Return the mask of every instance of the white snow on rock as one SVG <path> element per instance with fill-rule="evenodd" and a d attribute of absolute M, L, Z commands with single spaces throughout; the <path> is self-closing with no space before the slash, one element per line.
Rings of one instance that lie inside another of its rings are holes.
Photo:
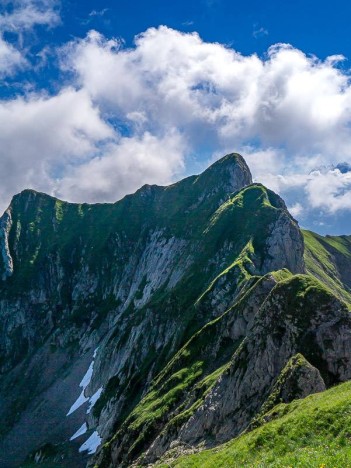
<path fill-rule="evenodd" d="M 87 414 L 89 414 L 91 410 L 99 398 L 102 392 L 102 387 L 101 387 L 90 397 L 89 402 L 89 407 L 87 411 Z"/>
<path fill-rule="evenodd" d="M 85 389 L 89 384 L 91 380 L 93 372 L 94 362 L 94 358 L 87 371 L 79 385 L 81 387 L 82 387 L 84 391 Z"/>
<path fill-rule="evenodd" d="M 75 433 L 70 439 L 70 441 L 71 441 L 86 433 L 87 431 L 87 424 L 84 422 L 83 424 Z"/>
<path fill-rule="evenodd" d="M 84 394 L 84 388 L 83 390 L 77 399 L 71 407 L 69 411 L 66 416 L 68 416 L 78 409 L 81 406 L 87 401 L 88 401 L 88 399 Z"/>
<path fill-rule="evenodd" d="M 88 451 L 88 454 L 94 454 L 101 443 L 101 439 L 102 440 L 97 431 L 94 431 L 84 444 L 79 448 L 79 452 Z"/>
<path fill-rule="evenodd" d="M 91 380 L 93 374 L 94 362 L 98 348 L 96 348 L 94 352 L 92 361 L 87 371 L 79 385 L 82 389 L 81 393 L 77 399 L 73 404 L 68 412 L 66 416 L 68 416 L 78 409 L 81 406 L 87 401 L 90 399 L 86 397 L 85 396 L 85 390 L 89 384 Z"/>

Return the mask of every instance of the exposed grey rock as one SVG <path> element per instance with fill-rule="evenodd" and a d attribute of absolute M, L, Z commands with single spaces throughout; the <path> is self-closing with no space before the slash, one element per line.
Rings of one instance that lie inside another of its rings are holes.
<path fill-rule="evenodd" d="M 281 268 L 282 266 L 288 269 L 293 273 L 304 273 L 305 269 L 303 257 L 304 249 L 304 243 L 302 234 L 296 222 L 291 217 L 287 211 L 283 210 L 274 224 L 270 226 L 271 230 L 266 242 L 266 255 L 263 263 L 262 270 L 265 272 L 273 271 Z"/>
<path fill-rule="evenodd" d="M 190 445 L 197 444 L 203 439 L 210 443 L 221 443 L 237 435 L 248 426 L 253 416 L 259 412 L 261 407 L 272 391 L 274 383 L 291 357 L 300 352 L 304 354 L 308 360 L 312 361 L 327 382 L 344 381 L 351 378 L 351 319 L 347 308 L 334 297 L 325 293 L 317 293 L 314 299 L 312 293 L 304 300 L 295 300 L 293 304 L 289 304 L 292 291 L 284 291 L 284 285 L 273 289 L 256 317 L 255 322 L 247 336 L 234 356 L 230 369 L 219 378 L 218 382 L 207 396 L 203 404 L 180 430 L 179 439 Z M 301 396 L 313 389 L 322 389 L 323 382 L 311 368 L 306 368 L 300 376 L 302 380 L 300 392 Z M 308 386 L 305 381 L 309 372 L 314 379 Z M 288 386 L 284 392 L 289 391 Z"/>
<path fill-rule="evenodd" d="M 238 191 L 252 183 L 252 178 L 251 173 L 243 157 L 237 153 L 229 154 L 223 158 L 217 163 L 220 168 L 221 165 L 221 173 L 222 177 L 221 182 L 225 190 L 229 193 Z M 216 168 L 216 164 L 211 167 L 212 171 Z M 233 164 L 233 160 L 235 160 L 235 164 Z"/>
<path fill-rule="evenodd" d="M 8 277 L 12 275 L 13 271 L 13 260 L 10 252 L 8 235 L 11 229 L 12 223 L 11 211 L 8 208 L 0 219 L 0 247 L 3 264 L 2 280 L 4 280 Z"/>
<path fill-rule="evenodd" d="M 254 427 L 270 420 L 272 417 L 269 412 L 273 407 L 279 403 L 288 403 L 296 399 L 306 398 L 306 396 L 326 390 L 326 385 L 318 369 L 310 364 L 300 352 L 290 359 L 276 380 L 269 396 L 261 408 L 260 413 L 250 424 L 250 428 Z"/>
<path fill-rule="evenodd" d="M 291 358 L 283 372 L 282 380 L 277 388 L 273 388 L 273 392 L 276 391 L 280 393 L 277 396 L 278 401 L 280 400 L 285 403 L 291 402 L 294 399 L 304 398 L 311 394 L 323 391 L 326 389 L 325 383 L 318 369 L 313 366 L 300 354 Z"/>

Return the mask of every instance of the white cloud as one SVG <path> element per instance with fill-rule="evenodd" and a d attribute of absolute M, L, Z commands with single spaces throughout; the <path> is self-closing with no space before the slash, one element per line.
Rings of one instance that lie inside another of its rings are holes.
<path fill-rule="evenodd" d="M 246 157 L 255 178 L 284 196 L 296 217 L 303 217 L 310 209 L 335 211 L 351 209 L 349 176 L 334 169 L 317 175 L 313 169 L 342 161 L 351 164 L 351 86 L 348 72 L 337 68 L 342 56 L 334 55 L 322 61 L 286 44 L 277 44 L 269 48 L 264 58 L 256 55 L 245 56 L 218 43 L 206 43 L 196 33 L 186 34 L 163 26 L 149 29 L 135 38 L 135 47 L 126 48 L 120 39 L 108 39 L 96 31 L 90 31 L 85 38 L 72 41 L 60 50 L 61 67 L 72 87 L 63 90 L 54 97 L 31 97 L 26 101 L 16 100 L 12 103 L 1 103 L 1 110 L 13 106 L 19 116 L 19 138 L 12 146 L 8 143 L 16 137 L 7 129 L 11 120 L 4 117 L 4 136 L 9 135 L 2 150 L 8 166 L 14 161 L 13 171 L 16 189 L 26 184 L 46 187 L 63 197 L 75 200 L 100 201 L 113 200 L 145 183 L 165 183 L 173 180 L 194 154 L 204 159 L 222 155 L 229 151 L 240 151 Z M 21 175 L 16 179 L 16 172 L 30 171 L 33 166 L 37 178 Z M 30 155 L 28 168 L 19 164 L 27 150 Z M 43 128 L 36 124 L 37 111 Z M 10 192 L 10 185 L 5 181 L 6 192 Z M 22 116 L 24 108 L 28 119 Z"/>
<path fill-rule="evenodd" d="M 299 203 L 295 203 L 295 204 L 287 208 L 293 217 L 297 217 L 298 216 L 302 213 L 303 209 L 302 205 Z"/>
<path fill-rule="evenodd" d="M 76 75 L 77 83 L 86 89 L 96 101 L 120 118 L 142 112 L 148 115 L 144 130 L 157 130 L 168 126 L 180 128 L 193 141 L 194 147 L 199 144 L 209 144 L 214 148 L 226 146 L 238 146 L 256 139 L 262 147 L 283 145 L 295 157 L 304 153 L 311 155 L 322 154 L 323 159 L 331 160 L 336 151 L 343 159 L 351 155 L 351 140 L 349 128 L 351 117 L 351 89 L 347 75 L 334 66 L 341 57 L 337 55 L 321 61 L 285 44 L 278 44 L 270 48 L 265 59 L 260 59 L 255 55 L 243 56 L 223 45 L 203 42 L 196 33 L 186 34 L 165 27 L 151 28 L 136 38 L 135 49 L 124 49 L 118 40 L 107 40 L 97 32 L 91 31 L 85 39 L 71 43 L 64 51 L 64 62 Z"/>
<path fill-rule="evenodd" d="M 0 190 L 1 210 L 5 209 L 9 202 L 11 196 L 25 188 L 33 188 L 74 201 L 115 201 L 127 193 L 131 193 L 145 183 L 168 184 L 183 170 L 183 157 L 185 150 L 185 143 L 177 131 L 171 130 L 163 136 L 158 137 L 146 132 L 138 136 L 123 137 L 103 119 L 98 108 L 94 105 L 86 91 L 66 88 L 54 96 L 30 95 L 26 99 L 22 98 L 0 103 Z"/>
<path fill-rule="evenodd" d="M 0 103 L 0 190 L 1 208 L 5 208 L 10 196 L 23 189 L 29 187 L 51 192 L 55 182 L 56 174 L 61 173 L 65 175 L 65 166 L 81 163 L 99 151 L 98 143 L 114 137 L 114 132 L 101 118 L 98 110 L 92 104 L 85 91 L 78 91 L 68 88 L 56 96 L 50 97 L 32 95 L 26 99 L 22 98 Z"/>
<path fill-rule="evenodd" d="M 17 33 L 32 29 L 36 25 L 43 25 L 51 27 L 55 26 L 60 22 L 60 18 L 58 10 L 58 1 L 54 0 L 20 0 L 8 1 L 4 0 L 1 4 L 5 9 L 0 16 L 0 29 L 3 31 L 13 31 Z M 9 5 L 12 7 L 9 11 L 5 7 Z"/>
<path fill-rule="evenodd" d="M 24 34 L 32 31 L 34 27 L 38 25 L 50 27 L 56 26 L 60 21 L 58 6 L 58 0 L 16 0 L 12 1 L 4 0 L 0 4 L 0 78 L 8 77 L 12 75 L 16 72 L 25 68 L 29 68 L 30 64 L 26 56 L 30 48 L 24 44 Z M 4 39 L 4 33 L 9 31 L 17 35 L 18 39 L 17 43 L 10 43 Z M 45 54 L 45 47 L 43 52 L 39 52 L 37 56 Z"/>
<path fill-rule="evenodd" d="M 4 77 L 13 75 L 16 71 L 26 66 L 27 62 L 20 52 L 16 49 L 10 44 L 3 40 L 0 35 L 0 78 L 4 78 Z"/>
<path fill-rule="evenodd" d="M 311 208 L 322 208 L 332 213 L 341 210 L 351 210 L 351 172 L 343 173 L 336 169 L 324 173 L 320 171 L 315 171 L 311 173 L 305 188 Z"/>
<path fill-rule="evenodd" d="M 146 183 L 167 184 L 171 182 L 175 174 L 180 172 L 183 168 L 183 157 L 184 145 L 178 133 L 174 131 L 159 139 L 147 132 L 140 137 L 125 137 L 105 148 L 104 155 L 95 157 L 87 163 L 76 167 L 59 184 L 56 194 L 77 202 L 87 201 L 92 202 L 97 202 L 115 201 L 123 196 L 136 190 Z"/>

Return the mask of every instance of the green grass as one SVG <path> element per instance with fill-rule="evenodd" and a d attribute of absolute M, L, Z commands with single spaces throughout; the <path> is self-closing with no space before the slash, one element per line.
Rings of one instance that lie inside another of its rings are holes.
<path fill-rule="evenodd" d="M 343 277 L 336 262 L 335 255 L 342 258 L 347 262 L 351 262 L 351 240 L 350 236 L 328 236 L 324 237 L 310 231 L 302 230 L 304 238 L 305 246 L 305 252 L 304 256 L 307 271 L 316 277 L 325 284 L 340 298 L 347 302 L 351 309 L 351 291 L 348 285 L 343 281 Z"/>
<path fill-rule="evenodd" d="M 137 405 L 105 448 L 105 460 L 109 457 L 108 453 L 111 443 L 127 434 L 132 443 L 128 449 L 130 455 L 140 454 L 158 434 L 173 433 L 190 418 L 203 402 L 208 392 L 226 370 L 233 355 L 240 345 L 244 336 L 235 340 L 228 337 L 224 331 L 230 328 L 233 320 L 242 314 L 250 297 L 260 290 L 262 282 L 267 281 L 266 277 L 259 278 L 252 278 L 251 285 L 235 303 L 219 317 L 208 323 L 191 337 L 162 370 L 154 380 L 149 392 Z M 310 286 L 310 282 L 319 284 L 313 277 L 307 278 L 304 284 L 305 277 L 301 274 L 302 278 L 297 281 L 301 288 Z M 288 278 L 292 275 L 287 270 L 275 273 L 278 278 Z"/>
<path fill-rule="evenodd" d="M 344 468 L 351 467 L 351 382 L 347 382 L 324 392 L 312 395 L 302 400 L 296 400 L 289 404 L 280 404 L 266 415 L 267 423 L 251 432 L 246 433 L 227 443 L 214 449 L 203 451 L 193 455 L 183 456 L 176 461 L 159 464 L 163 467 L 170 466 L 180 468 L 255 467 L 286 468 L 291 467 L 322 468 Z"/>
<path fill-rule="evenodd" d="M 131 414 L 130 419 L 130 427 L 133 429 L 139 430 L 145 425 L 151 422 L 153 423 L 161 418 L 170 410 L 181 394 L 185 392 L 188 388 L 202 373 L 203 362 L 199 361 L 193 364 L 190 368 L 184 368 L 175 373 L 168 379 L 160 390 L 152 390 L 140 403 Z M 162 391 L 166 386 L 166 391 Z"/>

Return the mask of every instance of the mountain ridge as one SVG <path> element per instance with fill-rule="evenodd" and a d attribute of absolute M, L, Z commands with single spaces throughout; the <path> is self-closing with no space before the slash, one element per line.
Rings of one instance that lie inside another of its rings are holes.
<path fill-rule="evenodd" d="M 113 204 L 72 204 L 28 189 L 16 196 L 0 221 L 0 241 L 2 256 L 0 290 L 0 417 L 0 463 L 16 466 L 33 461 L 36 455 L 56 463 L 63 456 L 62 466 L 86 466 L 130 466 L 134 463 L 154 463 L 175 444 L 207 442 L 216 444 L 236 436 L 258 416 L 276 390 L 276 382 L 289 360 L 298 353 L 309 363 L 304 372 L 315 374 L 318 385 L 302 385 L 299 395 L 349 379 L 349 354 L 344 350 L 351 327 L 343 300 L 347 300 L 350 288 L 344 278 L 348 267 L 348 243 L 340 258 L 328 251 L 330 270 L 314 254 L 314 245 L 306 233 L 302 233 L 280 197 L 260 184 L 253 183 L 249 169 L 241 155 L 233 153 L 221 159 L 201 174 L 165 187 L 147 186 Z M 230 396 L 237 387 L 238 402 L 249 392 L 243 390 L 254 374 L 254 362 L 260 354 L 252 354 L 256 340 L 262 349 L 262 372 L 255 383 L 258 394 L 253 397 L 252 415 L 241 408 L 241 421 L 230 416 L 235 408 L 235 401 L 227 396 L 225 409 L 216 408 L 219 415 L 217 427 L 206 409 L 218 391 Z M 38 431 L 30 431 L 31 421 L 41 424 L 44 414 L 49 425 Z M 295 301 L 297 310 L 307 312 L 305 320 L 290 311 L 290 303 Z M 306 349 L 304 334 L 308 332 L 317 336 Z M 9 254 L 12 262 L 12 274 L 5 273 Z M 90 445 L 93 456 L 78 449 Z M 45 455 L 44 444 L 51 444 L 51 455 Z M 334 353 L 346 369 L 329 358 Z M 78 398 L 83 405 L 70 412 Z M 84 425 L 83 434 L 69 440 Z M 276 322 L 278 316 L 284 324 L 284 329 Z M 291 395 L 284 386 L 278 391 Z M 191 423 L 197 427 L 195 440 Z M 87 384 L 81 385 L 88 370 Z M 339 299 L 329 290 L 334 287 Z M 334 340 L 335 348 L 325 343 Z M 325 284 L 313 279 L 311 273 Z"/>

